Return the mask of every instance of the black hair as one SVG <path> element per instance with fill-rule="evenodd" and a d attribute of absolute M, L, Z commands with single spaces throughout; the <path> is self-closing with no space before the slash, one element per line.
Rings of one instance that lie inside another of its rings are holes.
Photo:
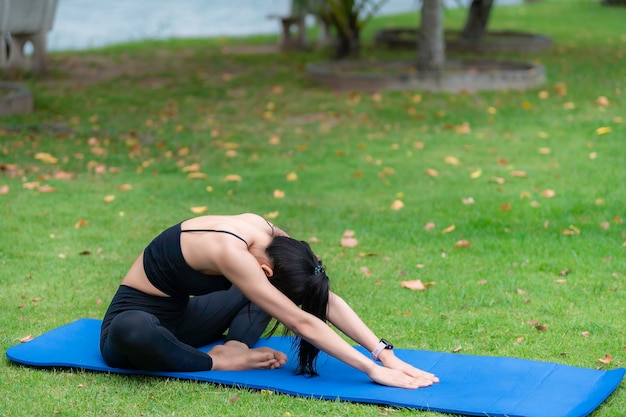
<path fill-rule="evenodd" d="M 326 322 L 329 296 L 329 280 L 321 262 L 313 252 L 310 245 L 306 242 L 283 236 L 275 236 L 266 251 L 273 264 L 273 275 L 270 281 L 274 286 L 303 310 Z M 315 360 L 319 353 L 319 349 L 298 336 L 295 343 L 299 343 L 298 354 L 299 365 L 298 374 L 317 375 L 315 368 Z"/>

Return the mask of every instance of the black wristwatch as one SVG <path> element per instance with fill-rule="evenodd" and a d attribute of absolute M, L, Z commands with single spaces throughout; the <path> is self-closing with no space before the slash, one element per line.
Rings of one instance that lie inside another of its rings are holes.
<path fill-rule="evenodd" d="M 376 361 L 380 360 L 378 358 L 380 354 L 383 350 L 388 349 L 390 350 L 393 349 L 393 345 L 386 340 L 382 338 L 381 338 L 378 344 L 375 349 L 371 352 L 371 357 Z"/>

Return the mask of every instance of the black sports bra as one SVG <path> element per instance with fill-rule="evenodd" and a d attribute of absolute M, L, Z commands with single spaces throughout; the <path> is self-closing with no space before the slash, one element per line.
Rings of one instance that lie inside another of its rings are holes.
<path fill-rule="evenodd" d="M 229 231 L 208 229 L 204 230 L 196 229 L 181 230 L 181 222 L 160 233 L 144 250 L 143 263 L 144 269 L 150 283 L 163 292 L 173 297 L 188 297 L 192 295 L 201 295 L 230 288 L 232 284 L 226 277 L 219 275 L 206 275 L 190 267 L 183 256 L 180 243 L 180 235 L 184 232 L 208 232 L 227 233 L 242 241 L 248 246 L 247 242 L 239 236 Z"/>

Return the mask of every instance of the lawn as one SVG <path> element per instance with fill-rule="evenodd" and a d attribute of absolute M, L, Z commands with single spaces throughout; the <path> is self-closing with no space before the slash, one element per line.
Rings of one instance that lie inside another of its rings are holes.
<path fill-rule="evenodd" d="M 126 44 L 93 51 L 51 54 L 51 73 L 44 77 L 18 76 L 35 93 L 35 113 L 0 119 L 0 201 L 3 235 L 0 245 L 1 350 L 81 317 L 101 318 L 128 266 L 157 232 L 196 213 L 255 212 L 266 216 L 296 237 L 309 241 L 326 264 L 333 289 L 345 298 L 376 333 L 405 348 L 525 358 L 599 369 L 626 367 L 626 152 L 626 9 L 602 7 L 596 1 L 550 1 L 495 8 L 490 28 L 532 31 L 552 36 L 556 46 L 547 52 L 512 57 L 543 63 L 547 69 L 548 83 L 534 90 L 451 95 L 413 92 L 337 93 L 314 85 L 303 70 L 306 64 L 327 58 L 326 50 L 288 54 L 250 53 L 275 38 L 177 40 Z M 68 370 L 34 370 L 2 361 L 0 387 L 4 394 L 3 414 L 9 416 L 157 416 L 238 415 L 289 416 L 442 416 L 436 413 L 290 397 L 159 378 L 118 376 Z M 364 57 L 411 53 L 381 51 L 369 45 L 376 28 L 414 25 L 416 14 L 380 17 L 366 25 Z M 626 416 L 626 391 L 623 384 L 592 416 Z M 446 10 L 446 26 L 457 29 L 464 19 L 464 11 Z M 404 289 L 400 282 L 418 280 L 431 284 L 424 292 Z M 354 247 L 341 246 L 341 236 L 351 229 L 359 243 Z"/>

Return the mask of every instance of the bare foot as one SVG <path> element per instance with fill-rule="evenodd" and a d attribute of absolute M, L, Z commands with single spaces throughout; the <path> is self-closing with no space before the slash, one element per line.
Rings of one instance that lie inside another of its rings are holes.
<path fill-rule="evenodd" d="M 207 354 L 213 359 L 213 370 L 239 370 L 262 369 L 275 369 L 281 366 L 285 363 L 287 358 L 285 354 L 270 348 L 244 349 L 237 347 L 223 345 L 219 345 L 212 348 Z"/>

